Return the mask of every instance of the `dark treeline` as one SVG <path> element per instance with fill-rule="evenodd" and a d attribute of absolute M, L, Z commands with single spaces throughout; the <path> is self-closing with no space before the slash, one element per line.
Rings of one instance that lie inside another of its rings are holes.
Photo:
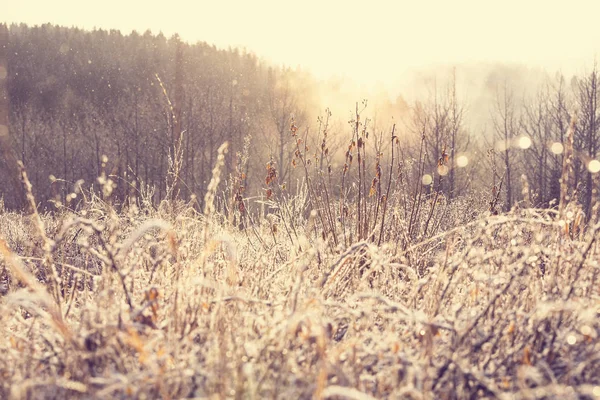
<path fill-rule="evenodd" d="M 392 170 L 394 187 L 415 196 L 439 193 L 448 200 L 468 194 L 485 195 L 507 210 L 524 199 L 539 207 L 554 207 L 558 201 L 569 123 L 576 120 L 573 139 L 574 161 L 569 167 L 571 183 L 584 213 L 590 216 L 595 194 L 594 176 L 600 169 L 596 160 L 600 146 L 600 116 L 597 68 L 568 80 L 561 74 L 541 78 L 533 85 L 521 70 L 499 65 L 468 76 L 470 81 L 480 80 L 472 105 L 464 103 L 459 68 L 423 90 L 424 95 L 409 105 L 399 95 L 394 103 L 382 95 L 366 111 L 339 88 L 339 81 L 318 82 L 301 70 L 270 66 L 253 55 L 236 49 L 222 50 L 204 43 L 188 44 L 177 38 L 151 33 L 123 35 L 118 31 L 90 31 L 46 25 L 32 28 L 22 24 L 9 27 L 6 87 L 10 101 L 10 132 L 17 159 L 23 160 L 39 203 L 46 208 L 53 201 L 65 202 L 80 178 L 88 185 L 99 186 L 98 177 L 104 174 L 112 181 L 112 198 L 117 204 L 142 193 L 155 204 L 166 198 L 170 166 L 181 143 L 181 160 L 176 188 L 180 199 L 198 198 L 200 208 L 222 142 L 230 142 L 223 176 L 250 196 L 271 191 L 264 177 L 275 167 L 279 185 L 286 184 L 288 193 L 294 193 L 309 174 L 326 174 L 331 190 L 350 199 L 361 191 L 380 195 L 381 185 Z M 14 168 L 5 167 L 2 174 L 2 196 L 9 207 L 18 206 L 22 199 L 14 188 Z M 365 140 L 362 172 L 350 165 L 360 137 Z M 395 121 L 396 165 L 389 170 L 393 116 Z M 332 117 L 320 107 L 330 101 L 338 114 Z M 358 179 L 375 190 L 342 184 Z M 301 160 L 314 159 L 309 172 Z"/>
<path fill-rule="evenodd" d="M 226 140 L 230 144 L 226 162 L 226 177 L 237 168 L 245 137 L 252 136 L 252 141 L 246 141 L 253 156 L 251 162 L 264 164 L 272 157 L 277 163 L 289 165 L 288 137 L 290 116 L 302 121 L 308 113 L 310 91 L 307 85 L 298 83 L 310 81 L 302 71 L 267 66 L 254 55 L 237 50 L 220 50 L 204 43 L 185 44 L 176 36 L 169 38 L 151 33 L 123 35 L 118 31 L 91 31 L 47 25 L 32 27 L 23 24 L 10 26 L 7 91 L 10 101 L 10 129 L 14 147 L 29 173 L 37 199 L 45 206 L 51 200 L 64 202 L 78 180 L 98 185 L 97 179 L 103 172 L 114 181 L 113 198 L 119 201 L 145 187 L 155 188 L 152 200 L 158 202 L 165 197 L 168 166 L 180 138 L 183 152 L 178 188 L 180 198 L 187 199 L 194 195 L 201 200 L 217 156 L 217 149 Z M 16 205 L 15 191 L 5 184 L 2 194 L 7 205 Z M 3 183 L 10 179 L 3 173 Z"/>

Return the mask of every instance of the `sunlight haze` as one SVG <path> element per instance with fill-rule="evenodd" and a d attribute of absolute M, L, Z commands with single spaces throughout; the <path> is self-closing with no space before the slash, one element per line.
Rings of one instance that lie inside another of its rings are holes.
<path fill-rule="evenodd" d="M 4 0 L 0 15 L 0 373 L 0 399 L 395 399 L 600 399 L 600 26 L 600 0 L 369 0 L 214 0 L 210 1 L 70 0 Z"/>
<path fill-rule="evenodd" d="M 303 68 L 324 79 L 334 75 L 350 78 L 361 84 L 393 84 L 402 80 L 402 74 L 425 66 L 439 66 L 463 63 L 490 62 L 518 63 L 571 73 L 592 62 L 600 47 L 600 30 L 595 28 L 599 3 L 592 1 L 552 2 L 542 1 L 505 1 L 501 2 L 464 0 L 456 1 L 380 1 L 362 2 L 309 0 L 301 2 L 277 1 L 228 1 L 212 2 L 171 1 L 167 2 L 106 0 L 102 2 L 21 0 L 3 11 L 3 20 L 12 23 L 42 24 L 48 22 L 69 27 L 119 29 L 125 34 L 135 30 L 142 33 L 148 29 L 155 33 L 161 31 L 167 36 L 177 33 L 188 42 L 203 41 L 221 48 L 236 47 L 245 48 L 274 63 Z"/>

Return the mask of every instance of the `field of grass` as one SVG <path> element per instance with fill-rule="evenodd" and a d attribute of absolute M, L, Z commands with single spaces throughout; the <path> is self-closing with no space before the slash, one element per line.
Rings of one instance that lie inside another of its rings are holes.
<path fill-rule="evenodd" d="M 562 201 L 558 211 L 517 208 L 506 214 L 489 213 L 488 201 L 477 195 L 443 204 L 443 196 L 422 196 L 399 187 L 386 194 L 382 208 L 365 195 L 357 207 L 354 199 L 333 199 L 316 186 L 306 190 L 306 197 L 317 196 L 320 209 L 305 210 L 306 199 L 279 196 L 272 179 L 266 183 L 274 188 L 270 215 L 246 215 L 240 199 L 231 216 L 219 212 L 219 169 L 217 165 L 203 212 L 175 200 L 156 207 L 142 201 L 116 209 L 110 202 L 88 192 L 78 194 L 81 204 L 76 208 L 63 208 L 52 214 L 0 212 L 0 399 L 126 398 L 347 399 L 397 398 L 416 399 L 500 398 L 505 399 L 591 399 L 600 397 L 600 299 L 598 229 L 594 218 L 583 219 L 575 204 Z"/>

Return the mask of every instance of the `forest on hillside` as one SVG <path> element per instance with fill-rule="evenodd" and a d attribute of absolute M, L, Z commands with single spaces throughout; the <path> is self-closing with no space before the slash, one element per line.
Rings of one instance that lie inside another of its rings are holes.
<path fill-rule="evenodd" d="M 181 196 L 186 199 L 203 193 L 216 158 L 216 150 L 225 141 L 231 142 L 226 169 L 229 174 L 235 170 L 236 152 L 241 152 L 245 137 L 252 137 L 253 162 L 265 164 L 272 156 L 280 163 L 289 164 L 288 154 L 284 150 L 289 132 L 290 115 L 303 122 L 312 104 L 310 82 L 300 71 L 264 65 L 255 55 L 235 50 L 219 50 L 204 43 L 184 44 L 175 36 L 168 39 L 162 35 L 132 33 L 126 36 L 117 31 L 98 30 L 91 32 L 49 25 L 34 27 L 12 25 L 10 29 L 7 88 L 11 106 L 11 131 L 18 156 L 31 171 L 32 182 L 40 201 L 54 200 L 63 201 L 79 178 L 92 185 L 104 169 L 114 182 L 114 198 L 121 202 L 133 192 L 156 187 L 153 200 L 157 203 L 165 197 L 165 177 L 170 157 L 181 140 L 183 154 Z M 103 168 L 102 156 L 109 158 Z M 53 183 L 47 178 L 51 175 L 57 178 Z"/>
<path fill-rule="evenodd" d="M 436 176 L 440 158 L 447 158 L 448 171 L 439 188 L 449 199 L 475 191 L 491 193 L 497 186 L 506 211 L 522 200 L 521 175 L 527 176 L 529 196 L 536 206 L 546 207 L 556 203 L 563 160 L 562 147 L 570 120 L 577 113 L 574 139 L 575 157 L 574 176 L 577 193 L 589 216 L 593 175 L 587 168 L 598 152 L 599 115 L 596 67 L 580 77 L 550 76 L 524 88 L 526 73 L 501 66 L 487 70 L 482 79 L 486 96 L 470 96 L 477 102 L 469 104 L 461 93 L 460 69 L 442 74 L 434 86 L 424 86 L 420 97 L 408 104 L 400 95 L 392 102 L 383 94 L 368 105 L 360 98 L 343 98 L 338 83 L 318 81 L 302 70 L 269 65 L 251 53 L 235 49 L 221 50 L 205 43 L 187 44 L 177 38 L 149 33 L 123 35 L 119 31 L 85 30 L 48 25 L 30 27 L 24 24 L 9 26 L 7 91 L 10 102 L 10 128 L 14 149 L 30 174 L 36 197 L 45 208 L 56 202 L 64 204 L 78 182 L 97 186 L 97 178 L 104 172 L 114 185 L 112 195 L 116 204 L 144 196 L 155 204 L 165 199 L 167 182 L 165 177 L 176 151 L 182 151 L 178 196 L 186 200 L 197 198 L 201 207 L 218 148 L 225 141 L 229 142 L 224 177 L 243 176 L 244 196 L 253 197 L 265 195 L 264 172 L 267 162 L 278 170 L 280 180 L 293 195 L 301 188 L 305 173 L 295 167 L 296 140 L 303 139 L 306 152 L 316 160 L 321 172 L 325 170 L 334 181 L 341 181 L 348 150 L 354 140 L 352 121 L 362 118 L 371 137 L 364 145 L 371 156 L 366 173 L 375 178 L 377 158 L 383 166 L 390 161 L 391 131 L 394 125 L 405 174 L 413 177 L 411 184 L 420 185 L 422 175 Z M 1 193 L 8 207 L 17 206 L 11 191 Z M 470 165 L 462 170 L 456 161 L 459 156 Z M 328 147 L 324 160 L 319 159 L 322 145 Z M 292 123 L 300 130 L 296 139 L 291 133 Z M 420 155 L 426 164 L 417 166 Z"/>

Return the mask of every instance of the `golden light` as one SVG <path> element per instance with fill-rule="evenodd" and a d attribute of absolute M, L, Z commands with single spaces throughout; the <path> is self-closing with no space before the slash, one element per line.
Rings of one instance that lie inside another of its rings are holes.
<path fill-rule="evenodd" d="M 528 149 L 531 147 L 532 143 L 532 142 L 530 138 L 526 136 L 523 136 L 519 138 L 518 145 L 521 149 Z"/>
<path fill-rule="evenodd" d="M 594 159 L 589 162 L 587 167 L 588 167 L 589 172 L 593 173 L 597 173 L 600 172 L 600 161 Z"/>
<path fill-rule="evenodd" d="M 558 155 L 562 154 L 564 150 L 564 146 L 559 142 L 554 142 L 550 147 L 551 152 L 554 154 Z"/>
<path fill-rule="evenodd" d="M 585 325 L 581 327 L 581 332 L 583 335 L 590 336 L 593 332 L 592 328 L 589 326 Z"/>
<path fill-rule="evenodd" d="M 431 175 L 427 174 L 425 174 L 422 178 L 422 184 L 425 185 L 430 185 L 433 181 L 433 177 Z"/>
<path fill-rule="evenodd" d="M 457 157 L 456 162 L 456 163 L 459 168 L 463 168 L 467 166 L 469 162 L 469 160 L 467 156 L 465 155 L 461 155 Z"/>
<path fill-rule="evenodd" d="M 204 2 L 173 0 L 167 3 L 149 0 L 107 0 L 100 2 L 29 0 L 19 0 L 2 9 L 2 22 L 26 23 L 30 25 L 48 23 L 90 29 L 119 29 L 126 35 L 134 29 L 140 34 L 150 29 L 155 33 L 162 32 L 167 38 L 177 32 L 184 40 L 191 42 L 202 41 L 226 50 L 229 46 L 247 49 L 275 64 L 300 65 L 324 79 L 339 72 L 363 84 L 396 84 L 399 72 L 430 65 L 458 65 L 469 61 L 489 63 L 504 62 L 547 67 L 549 71 L 578 68 L 589 62 L 591 55 L 598 52 L 597 36 L 590 35 L 587 28 L 596 24 L 597 6 L 588 0 L 578 0 L 570 7 L 556 7 L 553 2 L 507 0 L 494 10 L 494 16 L 490 17 L 486 2 L 466 0 L 422 2 L 376 0 L 367 7 L 350 6 L 347 1 L 337 0 L 326 1 L 308 0 L 293 9 L 273 0 L 213 2 L 208 13 Z M 405 40 L 400 51 L 402 57 L 390 50 L 398 37 L 409 38 L 422 29 L 423 20 L 428 22 L 430 29 L 424 30 L 418 40 Z M 290 29 L 290 17 L 295 21 L 306 21 L 312 26 L 327 26 L 328 29 Z M 367 47 L 372 57 L 356 57 L 356 50 Z M 563 45 L 568 44 L 568 54 L 556 52 L 556 43 Z M 503 25 L 505 20 L 514 21 L 510 30 Z M 357 30 L 354 24 L 347 21 L 360 21 L 361 29 Z M 543 4 L 545 18 L 539 18 L 539 10 Z M 530 35 L 532 29 L 540 35 Z M 328 56 L 334 51 L 335 57 Z"/>

